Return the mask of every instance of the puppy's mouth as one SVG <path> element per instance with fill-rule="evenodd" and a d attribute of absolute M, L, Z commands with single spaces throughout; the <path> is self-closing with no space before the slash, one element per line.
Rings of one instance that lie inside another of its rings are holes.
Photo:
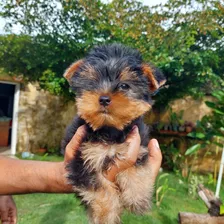
<path fill-rule="evenodd" d="M 101 106 L 99 110 L 99 113 L 104 114 L 109 114 L 109 108 L 107 107 Z"/>
<path fill-rule="evenodd" d="M 108 105 L 101 105 L 99 102 L 99 98 L 101 94 L 94 92 L 87 91 L 79 98 L 77 98 L 76 102 L 78 111 L 78 115 L 82 118 L 95 130 L 102 128 L 104 126 L 108 126 L 113 127 L 120 130 L 123 130 L 125 126 L 130 123 L 138 117 L 142 115 L 150 109 L 150 105 L 146 102 L 142 100 L 131 99 L 121 93 L 115 93 L 110 95 L 111 99 Z"/>

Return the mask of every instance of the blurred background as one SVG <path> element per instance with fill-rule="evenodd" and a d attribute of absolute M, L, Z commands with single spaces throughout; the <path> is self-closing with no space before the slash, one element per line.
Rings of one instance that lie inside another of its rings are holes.
<path fill-rule="evenodd" d="M 139 50 L 146 62 L 151 62 L 162 70 L 167 79 L 166 85 L 153 97 L 154 103 L 153 109 L 145 117 L 146 123 L 152 126 L 151 136 L 158 139 L 163 153 L 162 171 L 155 187 L 154 205 L 151 213 L 145 216 L 140 217 L 129 214 L 124 214 L 123 223 L 177 223 L 177 215 L 179 210 L 206 213 L 206 207 L 198 199 L 196 190 L 199 183 L 203 183 L 215 191 L 220 168 L 224 131 L 224 0 L 210 0 L 114 0 L 110 1 L 102 0 L 1 0 L 0 5 L 0 154 L 9 156 L 13 155 L 21 159 L 30 159 L 59 161 L 63 159 L 60 153 L 60 142 L 66 127 L 70 123 L 76 112 L 74 96 L 62 75 L 65 69 L 73 62 L 83 57 L 93 46 L 106 43 L 121 43 Z M 78 201 L 67 195 L 30 195 L 16 197 L 19 209 L 19 224 L 31 223 L 87 223 L 83 210 Z"/>

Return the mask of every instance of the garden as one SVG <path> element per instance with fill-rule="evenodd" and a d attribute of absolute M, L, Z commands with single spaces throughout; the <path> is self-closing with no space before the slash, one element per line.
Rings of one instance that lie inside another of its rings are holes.
<path fill-rule="evenodd" d="M 155 189 L 157 189 L 161 186 L 164 186 L 159 197 L 163 197 L 159 206 L 156 205 L 157 201 L 155 196 L 153 202 L 152 210 L 148 214 L 141 216 L 134 215 L 126 212 L 122 217 L 122 223 L 129 224 L 135 223 L 140 224 L 152 223 L 153 224 L 171 224 L 178 223 L 178 212 L 190 212 L 202 214 L 207 214 L 207 208 L 198 197 L 195 198 L 188 195 L 188 188 L 189 184 L 187 181 L 173 173 L 167 173 L 165 172 L 159 176 Z M 84 207 L 80 205 L 80 200 L 76 198 L 73 194 L 33 194 L 31 195 L 22 195 L 14 196 L 14 198 L 18 208 L 19 219 L 19 223 L 24 224 L 30 224 L 28 223 L 37 224 L 43 223 L 54 224 L 69 224 L 74 222 L 78 224 L 88 224 L 84 208 Z M 204 184 L 210 189 L 215 190 L 214 184 L 209 181 L 209 177 L 205 177 Z M 221 190 L 220 198 L 224 198 L 224 192 Z M 197 182 L 192 184 L 192 188 L 196 189 Z M 161 176 L 165 174 L 165 177 Z"/>
<path fill-rule="evenodd" d="M 30 85 L 35 83 L 35 91 L 49 94 L 50 102 L 38 95 L 37 100 L 32 106 L 23 107 L 25 123 L 23 129 L 17 129 L 24 134 L 24 143 L 19 142 L 19 146 L 24 145 L 25 149 L 17 151 L 16 156 L 20 159 L 28 159 L 46 161 L 62 161 L 63 157 L 60 152 L 60 139 L 47 142 L 46 134 L 54 138 L 53 130 L 60 129 L 60 132 L 55 131 L 57 138 L 64 130 L 66 121 L 61 121 L 64 112 L 60 112 L 60 119 L 49 126 L 49 131 L 45 132 L 45 126 L 34 132 L 30 126 L 41 127 L 39 120 L 48 112 L 46 119 L 50 122 L 53 116 L 51 111 L 46 109 L 46 105 L 53 105 L 52 108 L 61 108 L 73 102 L 75 95 L 62 75 L 67 67 L 73 62 L 83 57 L 93 46 L 108 43 L 120 43 L 138 49 L 142 54 L 144 61 L 150 62 L 159 68 L 166 77 L 167 82 L 153 97 L 154 104 L 150 113 L 145 115 L 145 122 L 152 126 L 151 136 L 158 139 L 163 156 L 162 167 L 156 181 L 155 186 L 152 209 L 146 215 L 138 216 L 125 212 L 122 216 L 122 223 L 142 223 L 169 224 L 178 223 L 178 212 L 187 212 L 201 214 L 208 214 L 208 209 L 198 194 L 198 185 L 202 184 L 213 192 L 217 192 L 217 185 L 220 179 L 221 156 L 224 149 L 224 5 L 222 1 L 214 0 L 168 0 L 164 3 L 150 7 L 137 0 L 114 0 L 106 2 L 99 0 L 55 0 L 51 1 L 37 0 L 25 0 L 15 1 L 1 0 L 0 5 L 0 17 L 6 20 L 5 33 L 0 34 L 0 79 L 5 75 L 22 80 L 21 85 L 24 92 L 31 89 Z M 43 223 L 52 224 L 87 223 L 85 210 L 79 199 L 73 194 L 32 194 L 14 196 L 18 210 L 19 224 L 38 224 Z M 224 202 L 224 180 L 218 193 L 220 199 Z M 224 208 L 221 204 L 219 216 L 224 215 Z M 13 32 L 16 26 L 21 27 L 18 33 Z M 27 93 L 22 95 L 23 102 Z M 38 148 L 45 148 L 42 153 Z M 38 134 L 38 142 L 34 141 Z M 56 104 L 51 103 L 56 100 Z"/>

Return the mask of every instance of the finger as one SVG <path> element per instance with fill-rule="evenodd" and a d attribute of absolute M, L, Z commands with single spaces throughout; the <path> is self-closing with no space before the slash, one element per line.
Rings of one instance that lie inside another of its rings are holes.
<path fill-rule="evenodd" d="M 125 141 L 126 142 L 130 143 L 134 141 L 135 141 L 135 140 L 137 137 L 140 142 L 140 138 L 138 126 L 134 125 L 131 131 L 128 135 Z"/>
<path fill-rule="evenodd" d="M 17 222 L 17 210 L 13 208 L 13 209 L 10 210 L 10 224 L 16 224 Z"/>
<path fill-rule="evenodd" d="M 149 152 L 149 162 L 151 169 L 152 176 L 153 180 L 155 180 L 158 174 L 159 170 L 161 166 L 162 160 L 162 154 L 157 140 L 155 139 L 151 139 L 149 142 L 148 146 Z"/>
<path fill-rule="evenodd" d="M 110 169 L 105 172 L 105 176 L 109 181 L 114 182 L 118 173 L 125 170 L 130 167 L 134 165 L 136 162 L 140 148 L 140 143 L 141 141 L 139 133 L 138 128 L 137 126 L 134 126 L 132 130 L 127 137 L 126 141 L 124 142 L 128 143 L 128 150 L 125 156 L 124 160 L 116 159 L 115 158 L 115 162 Z"/>
<path fill-rule="evenodd" d="M 2 224 L 8 224 L 9 223 L 8 210 L 3 210 L 2 209 L 1 214 L 0 218 L 1 217 Z"/>
<path fill-rule="evenodd" d="M 77 130 L 75 134 L 71 140 L 66 147 L 65 157 L 65 161 L 68 162 L 73 158 L 74 158 L 74 156 L 76 152 L 79 148 L 86 134 L 86 127 L 87 126 L 83 125 L 81 126 L 77 129 Z"/>
<path fill-rule="evenodd" d="M 131 165 L 135 164 L 136 161 L 139 153 L 141 140 L 139 133 L 138 127 L 136 126 L 135 125 L 130 133 L 127 137 L 126 141 L 129 145 L 128 146 L 128 150 L 126 156 L 126 161 L 130 163 Z"/>

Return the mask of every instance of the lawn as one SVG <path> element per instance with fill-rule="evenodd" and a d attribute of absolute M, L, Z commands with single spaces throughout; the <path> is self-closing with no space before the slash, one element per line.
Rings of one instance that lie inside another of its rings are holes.
<path fill-rule="evenodd" d="M 84 207 L 80 205 L 80 200 L 76 198 L 73 194 L 31 194 L 29 195 L 20 195 L 14 196 L 18 210 L 19 224 L 68 224 L 74 223 L 79 224 L 83 224 L 87 223 Z M 152 210 L 146 215 L 142 216 L 138 216 L 125 212 L 122 217 L 122 224 L 143 224 L 147 223 L 154 224 L 173 224 L 177 223 L 177 216 L 179 211 L 205 213 L 208 211 L 200 199 L 192 199 L 188 194 L 187 182 L 177 175 L 168 172 L 166 177 L 159 182 L 163 183 L 167 178 L 169 187 L 175 189 L 167 192 L 159 208 L 155 204 L 155 196 Z M 62 158 L 53 156 L 39 157 L 35 157 L 34 159 L 60 161 Z M 222 190 L 224 186 L 222 186 L 221 192 L 221 198 L 224 199 L 224 191 Z M 214 186 L 209 185 L 209 188 L 214 190 Z"/>

